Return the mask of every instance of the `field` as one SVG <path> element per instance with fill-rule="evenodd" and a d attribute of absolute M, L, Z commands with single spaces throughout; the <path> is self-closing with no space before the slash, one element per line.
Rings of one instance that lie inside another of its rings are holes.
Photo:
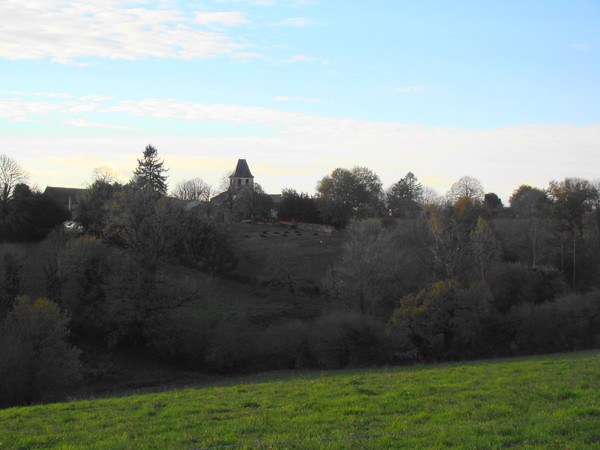
<path fill-rule="evenodd" d="M 600 354 L 597 350 L 580 353 L 438 365 L 330 372 L 308 372 L 301 374 L 266 374 L 220 385 L 175 390 L 159 393 L 0 410 L 0 448 L 37 448 L 42 447 L 95 448 L 216 448 L 265 446 L 271 448 L 344 448 L 436 447 L 503 448 L 513 447 L 562 448 L 600 447 Z"/>
<path fill-rule="evenodd" d="M 346 239 L 345 231 L 330 234 L 322 232 L 299 229 L 292 229 L 276 225 L 240 224 L 232 224 L 229 228 L 229 234 L 232 239 L 232 243 L 239 259 L 239 272 L 249 278 L 264 278 L 269 260 L 277 260 L 278 263 L 283 262 L 289 269 L 298 273 L 306 279 L 318 280 L 322 277 L 329 266 L 338 259 L 341 248 Z"/>
<path fill-rule="evenodd" d="M 228 232 L 238 263 L 235 276 L 229 279 L 220 279 L 206 290 L 207 299 L 201 307 L 205 314 L 216 316 L 225 313 L 241 312 L 258 321 L 269 321 L 284 317 L 293 317 L 308 319 L 319 315 L 322 311 L 322 298 L 311 294 L 311 289 L 315 288 L 324 276 L 329 267 L 339 259 L 346 236 L 344 232 L 337 232 L 330 234 L 314 231 L 294 229 L 273 225 L 243 224 L 229 224 Z"/>

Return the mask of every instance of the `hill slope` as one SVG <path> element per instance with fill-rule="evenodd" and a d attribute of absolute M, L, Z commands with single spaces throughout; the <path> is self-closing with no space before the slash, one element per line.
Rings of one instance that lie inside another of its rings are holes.
<path fill-rule="evenodd" d="M 317 447 L 322 448 L 357 447 L 364 448 L 446 446 L 456 445 L 484 448 L 522 446 L 566 448 L 587 445 L 600 446 L 600 353 L 594 351 L 538 357 L 388 369 L 306 373 L 295 376 L 259 376 L 237 385 L 172 391 L 162 393 L 0 410 L 0 448 L 29 448 L 54 446 L 87 447 L 201 448 L 215 446 L 257 446 L 261 443 L 281 443 L 275 447 L 296 448 Z"/>

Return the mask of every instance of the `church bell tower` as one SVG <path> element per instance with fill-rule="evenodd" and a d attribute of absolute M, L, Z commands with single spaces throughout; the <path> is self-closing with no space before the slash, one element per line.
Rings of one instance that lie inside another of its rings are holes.
<path fill-rule="evenodd" d="M 254 178 L 250 171 L 249 167 L 245 159 L 239 159 L 237 163 L 236 168 L 234 172 L 230 177 L 230 189 L 233 194 L 237 193 L 240 190 L 245 187 L 249 189 L 253 189 Z"/>

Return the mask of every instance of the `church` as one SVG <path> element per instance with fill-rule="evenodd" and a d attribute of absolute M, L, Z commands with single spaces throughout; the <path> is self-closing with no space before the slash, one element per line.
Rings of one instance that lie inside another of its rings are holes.
<path fill-rule="evenodd" d="M 192 209 L 219 223 L 238 222 L 245 219 L 251 219 L 258 220 L 276 218 L 276 213 L 273 208 L 281 201 L 281 194 L 266 194 L 255 185 L 253 176 L 246 159 L 239 159 L 233 172 L 229 177 L 229 186 L 227 190 L 214 197 L 206 204 L 199 204 Z"/>

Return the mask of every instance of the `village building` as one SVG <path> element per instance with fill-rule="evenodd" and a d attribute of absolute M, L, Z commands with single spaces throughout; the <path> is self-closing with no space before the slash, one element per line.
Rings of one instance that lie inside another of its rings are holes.
<path fill-rule="evenodd" d="M 186 208 L 208 220 L 220 223 L 230 223 L 252 218 L 246 206 L 255 192 L 255 185 L 254 178 L 246 159 L 239 159 L 233 172 L 229 177 L 229 186 L 227 190 L 206 201 L 195 200 L 185 202 Z M 68 209 L 74 215 L 77 211 L 87 189 L 48 186 L 43 193 L 50 196 Z M 281 194 L 267 194 L 272 204 L 277 205 L 281 200 Z M 276 218 L 276 211 L 272 210 L 268 217 L 261 217 L 261 219 Z"/>
<path fill-rule="evenodd" d="M 230 177 L 230 190 L 234 195 L 245 188 L 252 190 L 254 186 L 254 177 L 251 172 L 247 162 L 245 159 L 239 159 L 237 163 L 236 168 L 234 172 Z"/>
<path fill-rule="evenodd" d="M 254 177 L 250 169 L 246 159 L 239 159 L 233 172 L 229 177 L 229 185 L 228 189 L 211 198 L 209 202 L 198 202 L 188 203 L 188 208 L 193 211 L 209 219 L 218 223 L 225 223 L 238 222 L 245 219 L 256 219 L 248 210 L 247 206 L 252 200 L 252 196 L 256 195 Z M 281 194 L 267 194 L 274 206 L 281 201 Z M 261 217 L 261 219 L 268 219 L 276 217 L 276 212 L 272 209 L 267 217 Z"/>
<path fill-rule="evenodd" d="M 86 189 L 78 188 L 73 188 L 59 187 L 47 186 L 43 194 L 51 197 L 66 208 L 73 214 L 76 212 L 83 198 Z"/>

